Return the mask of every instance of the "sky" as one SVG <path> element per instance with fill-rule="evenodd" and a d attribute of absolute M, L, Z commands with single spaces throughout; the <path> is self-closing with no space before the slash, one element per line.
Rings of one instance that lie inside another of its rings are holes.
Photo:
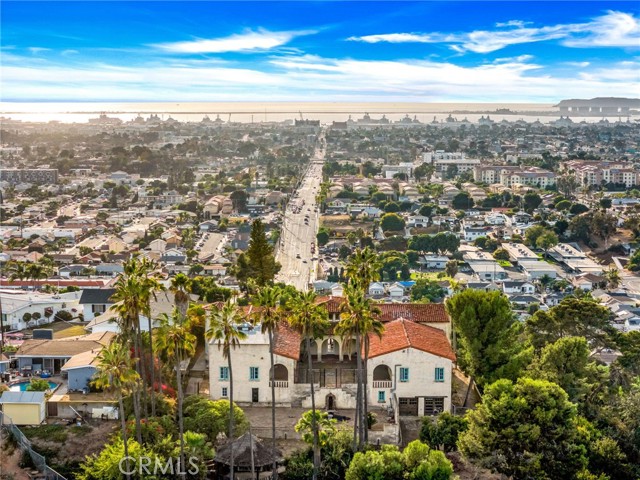
<path fill-rule="evenodd" d="M 122 2 L 12 2 L 3 0 L 0 21 L 0 100 L 4 102 L 192 102 L 205 101 L 446 102 L 552 103 L 565 98 L 591 98 L 597 96 L 640 97 L 640 2 L 516 1 L 313 2 L 309 1 L 287 2 Z"/>

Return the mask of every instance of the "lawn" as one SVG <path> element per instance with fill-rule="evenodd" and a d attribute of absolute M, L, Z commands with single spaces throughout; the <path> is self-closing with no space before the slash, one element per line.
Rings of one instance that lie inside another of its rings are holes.
<path fill-rule="evenodd" d="M 63 322 L 59 322 L 57 323 L 64 325 L 66 328 L 54 332 L 54 338 L 58 339 L 61 338 L 65 338 L 84 335 L 88 334 L 83 325 L 70 325 Z"/>

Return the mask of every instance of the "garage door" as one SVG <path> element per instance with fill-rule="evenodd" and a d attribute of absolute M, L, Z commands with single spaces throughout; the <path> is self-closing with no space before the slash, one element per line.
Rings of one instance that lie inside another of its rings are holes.
<path fill-rule="evenodd" d="M 399 400 L 399 414 L 409 416 L 418 416 L 418 398 L 414 397 L 413 398 L 405 397 L 400 397 Z"/>
<path fill-rule="evenodd" d="M 436 415 L 444 411 L 444 397 L 425 397 L 424 410 L 424 415 Z"/>

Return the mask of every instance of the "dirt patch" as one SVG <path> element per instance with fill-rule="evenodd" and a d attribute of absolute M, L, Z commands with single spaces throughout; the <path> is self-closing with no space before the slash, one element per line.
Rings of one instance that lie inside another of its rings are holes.
<path fill-rule="evenodd" d="M 0 432 L 0 464 L 2 468 L 0 470 L 0 480 L 10 479 L 17 480 L 29 480 L 29 477 L 26 471 L 19 467 L 20 464 L 22 453 L 20 449 L 16 447 L 14 443 L 9 440 L 8 434 L 4 432 Z"/>
<path fill-rule="evenodd" d="M 115 421 L 95 421 L 90 424 L 85 424 L 81 427 L 73 426 L 60 425 L 62 429 L 61 433 L 66 435 L 66 439 L 63 443 L 64 447 L 61 449 L 61 443 L 46 438 L 42 438 L 25 432 L 31 439 L 34 449 L 46 457 L 47 463 L 55 469 L 61 465 L 73 465 L 83 462 L 86 456 L 99 453 L 110 439 L 113 433 L 118 430 L 119 423 Z"/>

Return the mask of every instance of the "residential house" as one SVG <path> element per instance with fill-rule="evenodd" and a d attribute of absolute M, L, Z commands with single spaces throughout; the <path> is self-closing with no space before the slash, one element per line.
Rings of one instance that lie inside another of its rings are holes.
<path fill-rule="evenodd" d="M 85 321 L 92 321 L 95 317 L 104 313 L 115 303 L 111 299 L 116 290 L 113 288 L 105 288 L 101 289 L 91 289 L 83 290 L 78 304 L 83 307 L 83 317 Z"/>
<path fill-rule="evenodd" d="M 521 294 L 534 294 L 536 290 L 535 286 L 532 283 L 520 281 L 504 281 L 503 284 L 503 291 L 506 295 Z"/>
<path fill-rule="evenodd" d="M 39 370 L 47 370 L 54 374 L 60 373 L 62 368 L 74 355 L 94 350 L 101 351 L 103 347 L 108 346 L 116 335 L 111 332 L 99 332 L 83 336 L 57 339 L 31 339 L 25 340 L 13 356 L 18 360 L 18 368 L 23 372 L 29 372 Z"/>

